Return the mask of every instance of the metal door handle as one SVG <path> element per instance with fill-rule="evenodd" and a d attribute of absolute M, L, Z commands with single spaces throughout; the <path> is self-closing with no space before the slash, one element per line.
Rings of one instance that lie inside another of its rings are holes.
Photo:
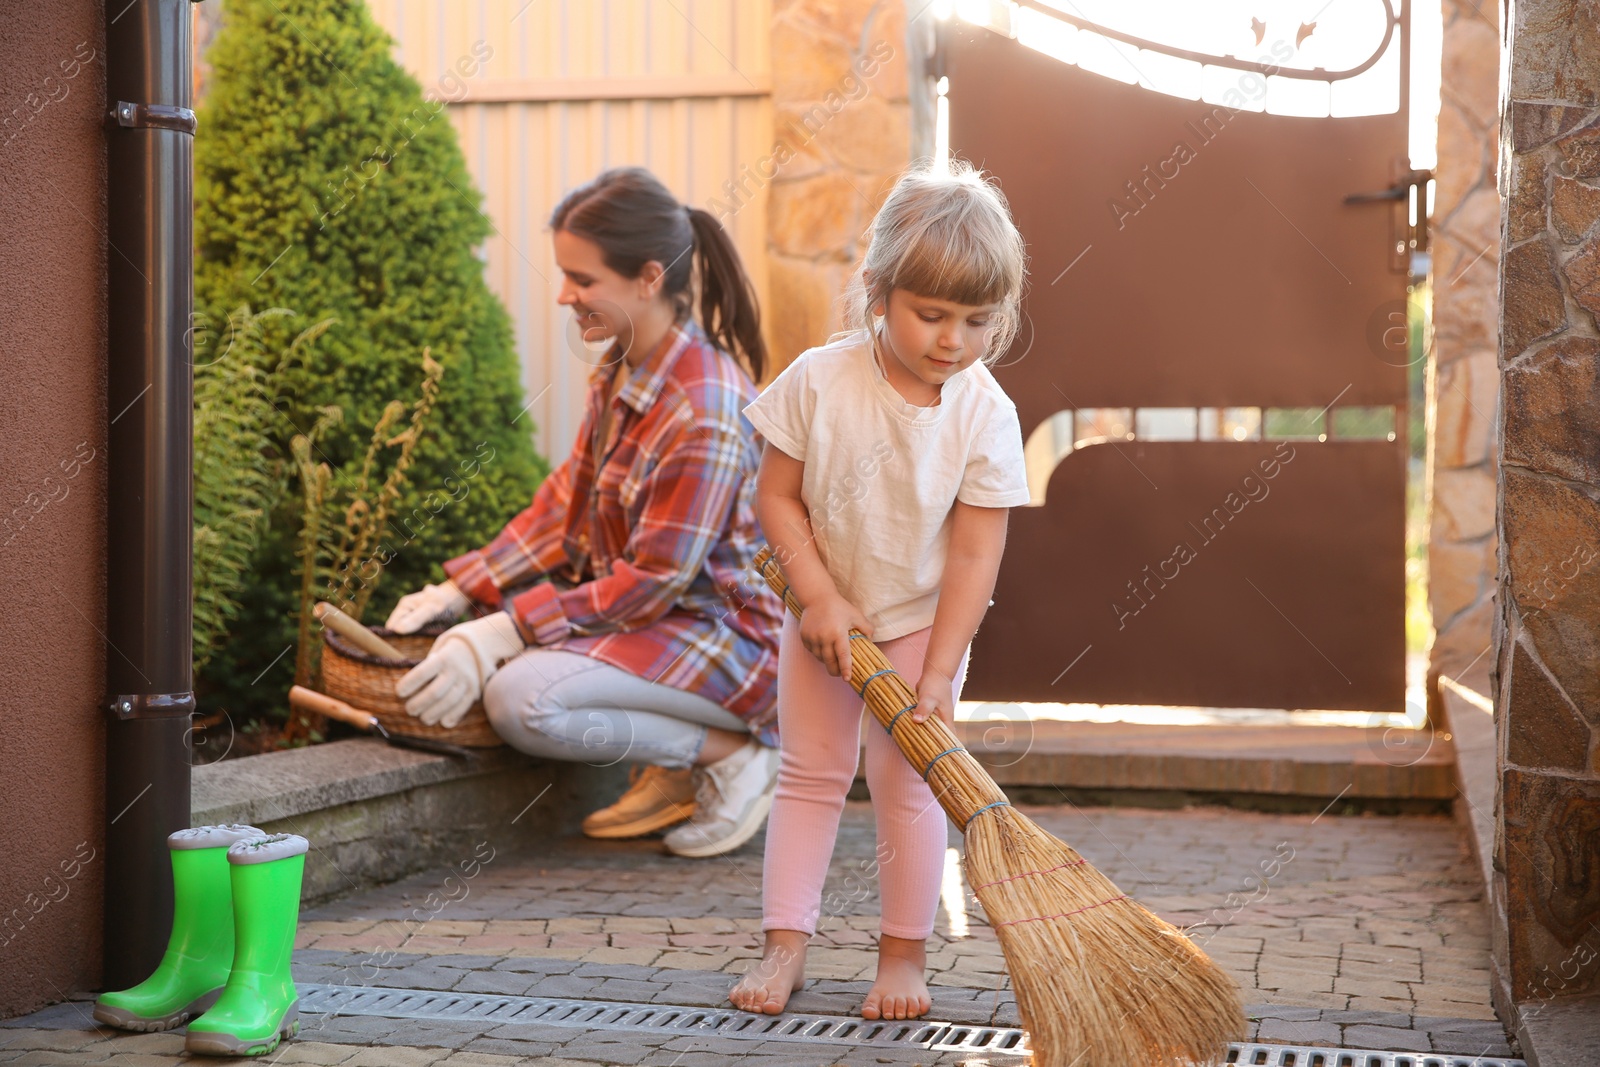
<path fill-rule="evenodd" d="M 1403 173 L 1391 187 L 1381 191 L 1357 193 L 1350 194 L 1344 197 L 1344 203 L 1350 204 L 1402 200 L 1406 199 L 1412 187 L 1424 184 L 1433 177 L 1432 172 L 1428 170 L 1410 170 Z"/>

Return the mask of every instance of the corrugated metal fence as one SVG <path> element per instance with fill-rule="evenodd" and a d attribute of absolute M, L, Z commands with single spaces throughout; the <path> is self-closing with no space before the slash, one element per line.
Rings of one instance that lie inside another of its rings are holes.
<path fill-rule="evenodd" d="M 374 16 L 397 40 L 396 58 L 419 79 L 426 93 L 445 100 L 495 230 L 485 249 L 489 283 L 511 311 L 538 448 L 555 462 L 567 456 L 578 428 L 589 365 L 574 355 L 567 339 L 568 314 L 554 302 L 559 283 L 545 223 L 561 195 L 612 165 L 636 164 L 648 167 L 684 201 L 708 208 L 743 165 L 759 159 L 771 149 L 770 0 L 370 0 Z M 767 305 L 767 209 L 764 189 L 726 220 L 763 301 Z"/>

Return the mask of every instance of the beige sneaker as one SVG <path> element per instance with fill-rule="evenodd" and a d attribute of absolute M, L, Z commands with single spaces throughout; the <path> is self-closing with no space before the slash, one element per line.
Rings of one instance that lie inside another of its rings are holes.
<path fill-rule="evenodd" d="M 700 768 L 698 788 L 698 810 L 692 820 L 670 831 L 663 839 L 667 849 L 676 855 L 697 858 L 719 855 L 739 847 L 752 837 L 765 823 L 774 794 L 781 759 L 779 749 L 762 745 L 753 739 L 724 759 Z"/>
<path fill-rule="evenodd" d="M 630 787 L 616 802 L 587 816 L 582 824 L 582 833 L 593 838 L 610 839 L 636 837 L 682 822 L 694 814 L 696 807 L 693 768 L 671 769 L 650 764 L 634 764 L 630 769 Z"/>

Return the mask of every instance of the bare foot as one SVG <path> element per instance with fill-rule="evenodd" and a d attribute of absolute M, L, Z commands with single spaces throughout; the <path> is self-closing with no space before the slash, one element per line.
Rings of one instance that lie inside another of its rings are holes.
<path fill-rule="evenodd" d="M 769 930 L 766 934 L 763 958 L 729 991 L 729 1000 L 738 1008 L 757 1013 L 778 1014 L 783 1011 L 792 992 L 798 991 L 804 983 L 804 962 L 809 935 L 801 931 L 783 930 Z"/>
<path fill-rule="evenodd" d="M 880 934 L 879 955 L 875 982 L 863 1002 L 861 1013 L 865 1019 L 907 1019 L 921 1017 L 931 1009 L 931 1001 L 925 980 L 926 960 L 925 941 L 905 939 Z"/>

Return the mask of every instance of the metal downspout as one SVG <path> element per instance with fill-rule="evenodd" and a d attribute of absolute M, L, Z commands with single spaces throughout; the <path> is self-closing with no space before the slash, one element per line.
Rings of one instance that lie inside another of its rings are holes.
<path fill-rule="evenodd" d="M 105 989 L 121 989 L 144 980 L 158 964 L 170 932 L 174 893 L 165 837 L 190 823 L 189 731 L 192 711 L 192 377 L 188 335 L 193 305 L 191 31 L 189 0 L 112 0 L 106 5 L 108 218 L 108 456 L 104 974 Z"/>

